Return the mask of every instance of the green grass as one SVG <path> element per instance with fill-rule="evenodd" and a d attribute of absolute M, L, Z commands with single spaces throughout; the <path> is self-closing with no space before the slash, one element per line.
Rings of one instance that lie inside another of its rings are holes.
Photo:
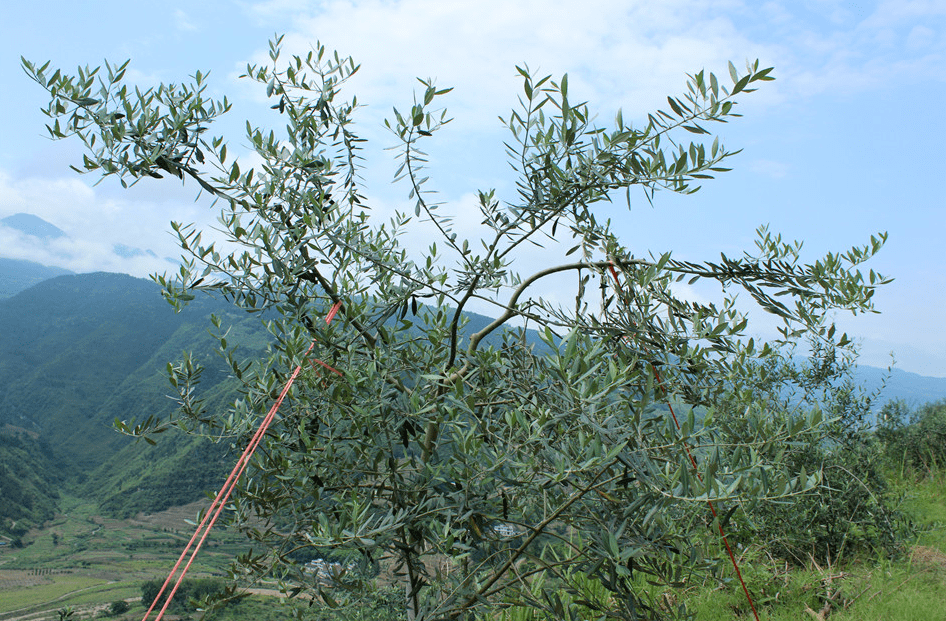
<path fill-rule="evenodd" d="M 756 589 L 754 595 L 760 618 L 765 621 L 783 621 L 814 618 L 806 610 L 819 614 L 830 600 L 827 618 L 833 620 L 854 620 L 914 621 L 919 619 L 938 621 L 946 619 L 946 571 L 942 568 L 913 565 L 907 560 L 894 563 L 863 564 L 858 563 L 842 568 L 800 569 L 781 574 L 774 572 L 766 590 Z M 746 600 L 738 584 L 732 583 L 720 589 L 702 589 L 687 602 L 699 621 L 719 621 L 737 619 L 753 619 Z M 757 567 L 749 571 L 763 571 Z"/>
<path fill-rule="evenodd" d="M 922 528 L 918 541 L 920 545 L 934 547 L 946 552 L 946 472 L 941 471 L 919 481 L 913 480 L 899 481 L 898 486 L 905 494 L 905 508 L 920 519 Z"/>
<path fill-rule="evenodd" d="M 0 591 L 0 612 L 7 612 L 55 601 L 70 593 L 93 588 L 101 585 L 101 581 L 90 576 L 70 574 L 63 575 L 49 575 L 50 582 L 43 584 Z"/>
<path fill-rule="evenodd" d="M 904 507 L 918 523 L 920 533 L 905 557 L 900 559 L 857 559 L 839 566 L 826 567 L 811 565 L 805 568 L 789 568 L 767 559 L 759 552 L 747 554 L 742 570 L 763 621 L 783 621 L 815 618 L 829 601 L 830 608 L 824 618 L 834 621 L 914 621 L 919 620 L 946 621 L 946 486 L 946 477 L 941 472 L 925 478 L 901 477 L 894 483 L 904 495 Z M 744 594 L 730 571 L 724 573 L 727 584 L 707 584 L 688 590 L 685 597 L 689 609 L 696 614 L 697 621 L 717 621 L 753 618 Z"/>

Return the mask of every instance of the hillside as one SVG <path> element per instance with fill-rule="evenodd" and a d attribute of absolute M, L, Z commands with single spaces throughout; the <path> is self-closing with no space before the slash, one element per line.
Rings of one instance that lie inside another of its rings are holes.
<path fill-rule="evenodd" d="M 53 278 L 0 303 L 0 412 L 0 425 L 18 429 L 16 446 L 0 442 L 0 464 L 17 464 L 22 470 L 42 474 L 41 479 L 108 503 L 114 514 L 138 510 L 157 510 L 196 499 L 206 490 L 215 486 L 226 466 L 225 449 L 196 438 L 171 436 L 154 447 L 117 434 L 112 427 L 113 420 L 167 415 L 176 407 L 169 398 L 165 369 L 168 362 L 179 358 L 183 350 L 191 350 L 211 368 L 205 376 L 205 388 L 218 393 L 221 404 L 233 396 L 233 388 L 227 389 L 223 362 L 213 355 L 213 339 L 207 332 L 211 311 L 228 318 L 228 306 L 210 299 L 197 301 L 176 315 L 153 282 L 115 274 L 89 274 Z M 8 467 L 0 470 L 0 485 L 5 480 L 19 480 L 20 493 L 15 500 L 4 492 L 4 505 L 31 522 L 49 514 L 41 505 L 48 491 L 33 478 L 23 478 Z M 251 342 L 265 343 L 265 332 L 258 319 L 233 315 Z M 198 463 L 182 473 L 182 466 Z"/>
<path fill-rule="evenodd" d="M 854 377 L 857 382 L 872 389 L 884 385 L 881 395 L 881 403 L 897 399 L 903 400 L 914 407 L 924 403 L 946 398 L 946 378 L 929 377 L 895 368 L 888 370 L 864 365 L 859 367 L 855 370 Z"/>
<path fill-rule="evenodd" d="M 29 526 L 42 523 L 54 516 L 60 495 L 58 488 L 62 481 L 62 467 L 51 458 L 50 447 L 40 439 L 12 426 L 0 427 L 0 526 L 0 533 L 16 540 L 28 530 Z"/>
<path fill-rule="evenodd" d="M 0 299 L 8 298 L 45 280 L 61 275 L 72 274 L 72 272 L 64 268 L 46 266 L 30 261 L 5 258 L 0 257 Z"/>

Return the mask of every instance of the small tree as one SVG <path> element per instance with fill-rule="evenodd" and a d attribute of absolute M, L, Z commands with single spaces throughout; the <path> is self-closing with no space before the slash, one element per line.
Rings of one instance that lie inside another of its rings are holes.
<path fill-rule="evenodd" d="M 876 399 L 881 392 L 867 393 L 853 381 L 854 351 L 824 345 L 816 340 L 810 344 L 807 360 L 798 354 L 798 347 L 789 347 L 746 371 L 756 380 L 743 382 L 743 390 L 731 392 L 716 400 L 714 441 L 739 452 L 746 437 L 752 437 L 751 420 L 768 411 L 803 411 L 817 408 L 824 413 L 827 422 L 814 429 L 801 429 L 782 447 L 784 464 L 792 471 L 820 472 L 822 480 L 817 488 L 789 503 L 761 503 L 729 524 L 732 537 L 748 545 L 762 541 L 767 554 L 799 564 L 813 562 L 830 565 L 857 554 L 897 556 L 916 533 L 906 516 L 899 509 L 899 500 L 888 486 L 882 452 L 871 430 Z"/>
<path fill-rule="evenodd" d="M 882 409 L 878 418 L 877 436 L 891 464 L 896 466 L 902 475 L 908 467 L 912 475 L 922 477 L 935 475 L 941 471 L 946 459 L 946 401 L 930 402 L 913 411 L 901 400 L 888 402 Z"/>
<path fill-rule="evenodd" d="M 121 600 L 117 600 L 112 602 L 109 606 L 108 613 L 111 616 L 118 616 L 124 614 L 130 610 L 130 606 L 127 601 Z"/>
<path fill-rule="evenodd" d="M 206 133 L 230 103 L 206 99 L 206 76 L 197 71 L 191 83 L 135 91 L 122 83 L 127 63 L 67 74 L 24 61 L 26 72 L 50 93 L 51 136 L 77 136 L 87 147 L 81 170 L 117 177 L 123 185 L 166 176 L 194 182 L 219 205 L 227 245 L 209 241 L 194 226 L 172 223 L 185 257 L 177 277 L 156 276 L 170 302 L 179 307 L 200 291 L 216 292 L 248 312 L 263 312 L 273 337 L 272 355 L 264 360 L 241 360 L 218 320 L 220 348 L 244 393 L 228 413 L 205 411 L 195 389 L 201 369 L 190 357 L 170 370 L 182 406 L 179 418 L 119 426 L 141 436 L 175 426 L 216 436 L 246 439 L 313 338 L 323 365 L 307 365 L 233 500 L 235 520 L 262 549 L 241 559 L 236 571 L 250 578 L 276 574 L 292 594 L 313 587 L 293 558 L 306 549 L 313 556 L 380 562 L 385 577 L 403 586 L 404 608 L 409 619 L 455 619 L 511 605 L 530 605 L 558 618 L 652 618 L 660 614 L 641 577 L 672 586 L 704 564 L 689 526 L 702 520 L 704 503 L 781 498 L 814 486 L 818 473 L 789 473 L 780 462 L 780 444 L 820 421 L 772 414 L 756 419 L 739 452 L 715 450 L 711 434 L 713 399 L 750 381 L 747 365 L 775 354 L 744 336 L 748 320 L 735 307 L 733 290 L 741 290 L 784 321 L 783 340 L 809 333 L 828 343 L 837 339 L 824 317 L 831 310 L 871 311 L 874 288 L 886 281 L 872 272 L 866 280 L 857 267 L 882 247 L 883 234 L 864 246 L 803 265 L 798 248 L 761 229 L 756 253 L 701 263 L 635 254 L 622 243 L 599 208 L 636 185 L 651 199 L 660 188 L 689 195 L 731 155 L 705 127 L 733 116 L 736 96 L 773 77 L 755 61 L 740 75 L 730 63 L 731 86 L 702 71 L 689 77 L 686 93 L 636 127 L 617 115 L 610 129 L 593 124 L 588 105 L 571 100 L 567 78 L 536 77 L 523 67 L 520 107 L 507 116 L 509 162 L 518 176 L 517 194 L 500 199 L 492 189 L 479 191 L 479 210 L 487 235 L 467 240 L 452 225 L 453 212 L 429 198 L 420 147 L 449 121 L 436 102 L 449 91 L 426 81 L 414 102 L 387 121 L 400 153 L 397 181 L 405 183 L 414 209 L 383 222 L 370 215 L 359 186 L 360 140 L 352 125 L 358 101 L 342 99 L 341 88 L 358 66 L 318 45 L 308 54 L 283 60 L 276 39 L 267 66 L 248 66 L 245 77 L 262 85 L 287 124 L 284 137 L 247 124 L 247 139 L 263 164 L 249 168 L 232 159 L 225 140 Z M 567 243 L 559 264 L 521 275 L 515 265 L 544 239 Z M 541 299 L 542 282 L 556 273 L 574 276 L 575 305 L 567 309 Z M 722 285 L 721 303 L 705 305 L 682 298 L 673 285 L 680 280 L 710 280 Z M 402 247 L 402 235 L 421 226 L 437 234 L 427 249 Z M 668 398 L 691 407 L 679 430 L 656 405 Z M 474 327 L 464 310 L 474 300 L 494 306 L 496 318 Z M 339 302 L 342 315 L 330 326 L 317 319 Z M 684 446 L 693 446 L 700 472 L 694 473 Z"/>

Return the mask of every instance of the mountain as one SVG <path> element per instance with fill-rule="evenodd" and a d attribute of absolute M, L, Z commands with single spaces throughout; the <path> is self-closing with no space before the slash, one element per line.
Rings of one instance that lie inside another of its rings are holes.
<path fill-rule="evenodd" d="M 13 215 L 0 219 L 0 224 L 46 241 L 67 236 L 62 230 L 50 223 L 32 214 L 22 213 L 18 213 Z"/>
<path fill-rule="evenodd" d="M 881 403 L 893 400 L 903 400 L 913 407 L 926 403 L 946 398 L 946 378 L 929 377 L 895 368 L 889 370 L 866 366 L 858 366 L 854 372 L 854 378 L 856 382 L 872 389 L 884 386 L 881 392 Z"/>
<path fill-rule="evenodd" d="M 58 489 L 62 481 L 62 468 L 51 457 L 50 447 L 40 439 L 24 430 L 9 426 L 0 426 L 0 511 L 0 533 L 17 538 L 27 532 L 32 525 L 39 524 L 54 517 L 60 495 Z"/>
<path fill-rule="evenodd" d="M 166 395 L 170 392 L 165 370 L 168 362 L 180 358 L 183 351 L 194 351 L 198 359 L 208 365 L 203 386 L 221 405 L 236 395 L 223 362 L 213 353 L 215 341 L 207 331 L 213 312 L 229 324 L 237 323 L 249 350 L 264 347 L 268 336 L 258 318 L 237 314 L 228 304 L 208 298 L 196 300 L 177 315 L 161 296 L 159 287 L 152 282 L 123 275 L 100 273 L 55 277 L 0 302 L 0 428 L 17 429 L 15 447 L 0 443 L 0 489 L 6 490 L 3 481 L 15 480 L 21 472 L 2 465 L 16 463 L 30 471 L 47 472 L 51 464 L 70 489 L 103 500 L 106 492 L 135 510 L 158 510 L 197 499 L 203 491 L 217 486 L 228 468 L 227 448 L 181 434 L 153 447 L 115 433 L 112 420 L 168 416 L 176 406 Z M 44 496 L 41 489 L 33 485 L 20 506 L 39 502 Z M 30 456 L 43 455 L 49 463 L 39 463 Z M 179 470 L 190 464 L 185 477 Z M 125 509 L 112 502 L 116 512 Z"/>
<path fill-rule="evenodd" d="M 0 258 L 0 299 L 8 298 L 41 282 L 50 278 L 61 275 L 72 274 L 70 270 L 58 267 L 50 267 L 26 260 Z"/>

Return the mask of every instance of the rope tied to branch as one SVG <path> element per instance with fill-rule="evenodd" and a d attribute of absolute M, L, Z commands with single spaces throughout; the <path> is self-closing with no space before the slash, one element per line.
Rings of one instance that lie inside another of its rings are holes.
<path fill-rule="evenodd" d="M 760 620 L 751 595 L 744 580 L 737 560 L 730 545 L 722 524 L 718 517 L 714 503 L 708 499 L 707 503 L 718 528 L 722 540 L 756 621 Z M 696 460 L 692 453 L 689 443 L 683 440 L 683 447 L 698 480 L 703 484 L 703 478 L 699 471 Z M 623 298 L 624 291 L 616 269 L 613 262 L 609 262 L 608 267 L 617 289 Z M 666 392 L 666 388 L 656 366 L 651 361 L 650 365 L 652 369 L 658 386 Z M 667 404 L 673 420 L 678 431 L 682 429 L 675 413 L 671 402 L 668 397 Z"/>
<path fill-rule="evenodd" d="M 147 621 L 184 559 L 190 555 L 181 573 L 168 594 L 165 602 L 153 621 L 160 621 L 182 582 L 193 561 L 246 468 L 251 458 L 301 370 L 303 365 L 301 362 L 294 370 L 286 382 L 280 394 L 264 418 L 228 477 L 197 527 L 142 620 Z M 341 307 L 341 301 L 334 304 L 326 316 L 325 321 L 329 325 Z M 302 357 L 306 358 L 315 346 L 317 340 L 313 339 Z M 316 360 L 318 364 L 341 376 L 340 372 L 321 361 Z"/>

